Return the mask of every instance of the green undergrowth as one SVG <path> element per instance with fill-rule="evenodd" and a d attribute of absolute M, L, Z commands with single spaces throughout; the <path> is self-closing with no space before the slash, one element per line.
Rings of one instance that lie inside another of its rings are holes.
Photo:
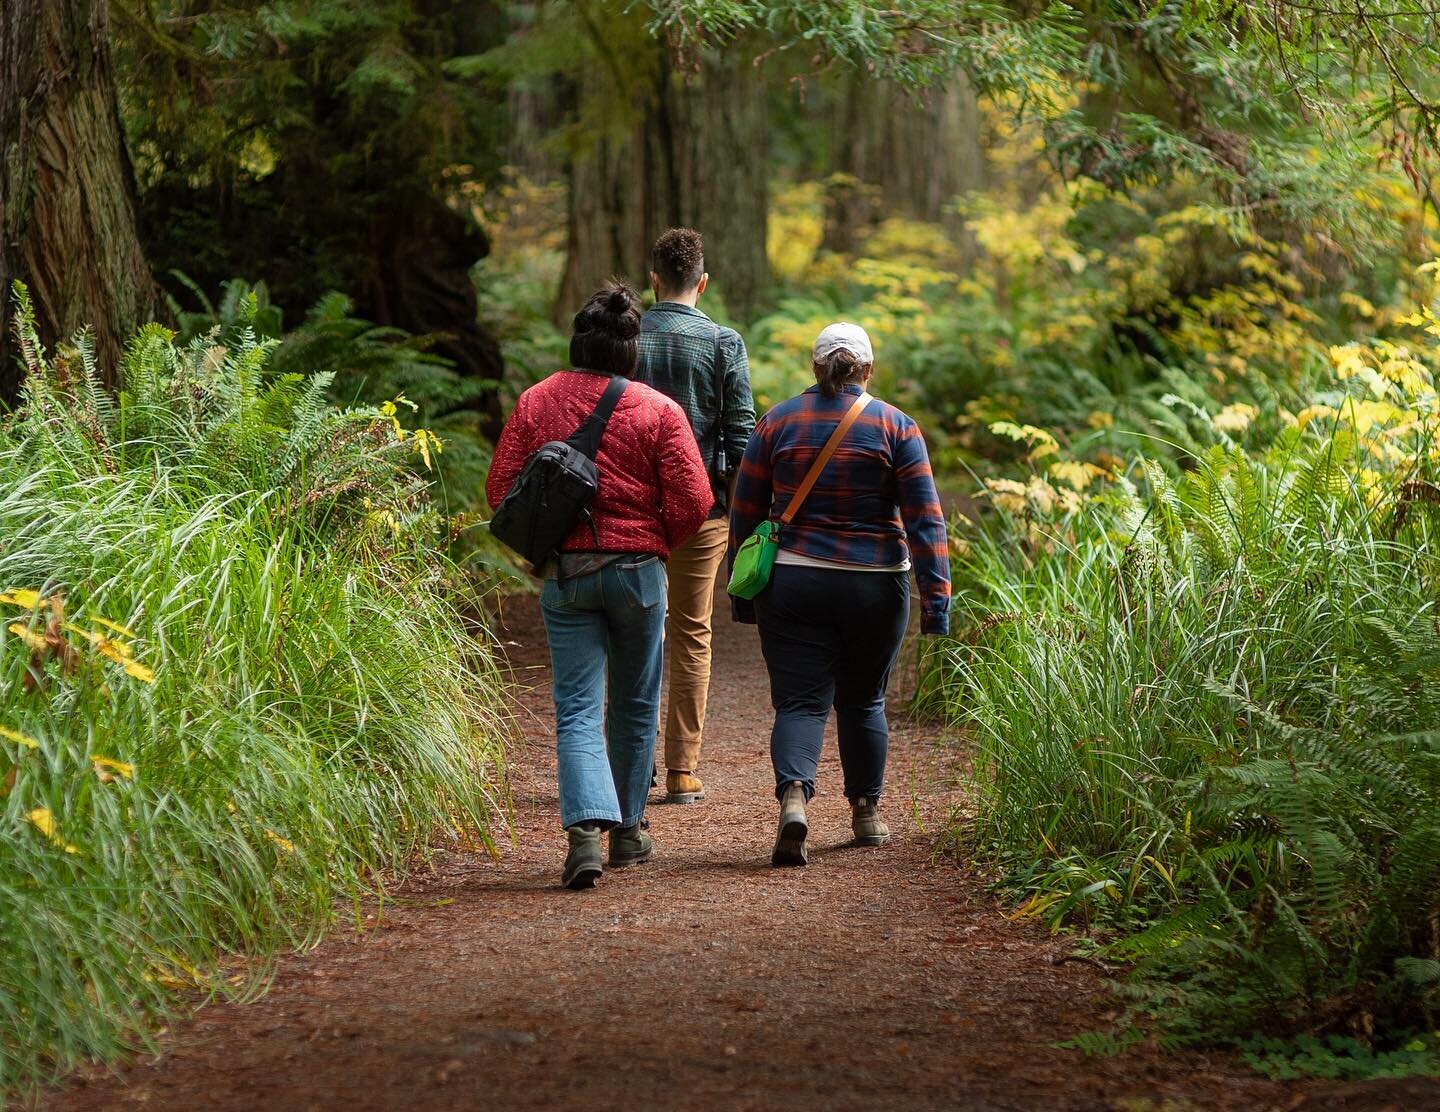
<path fill-rule="evenodd" d="M 1025 919 L 1094 928 L 1105 955 L 1137 969 L 1122 991 L 1158 1025 L 1165 1045 L 1334 1033 L 1387 1053 L 1396 1039 L 1436 1029 L 1440 1003 L 1440 621 L 1436 609 L 1437 399 L 1430 367 L 1415 354 L 1378 343 L 1336 352 L 1342 380 L 1268 442 L 1244 449 L 1215 427 L 1215 446 L 1188 458 L 1178 475 L 1144 459 L 1093 496 L 1065 495 L 1040 481 L 989 484 L 994 513 L 956 535 L 957 634 L 928 655 L 923 687 L 974 740 L 976 818 L 953 831 L 957 847 L 994 865 Z"/>
<path fill-rule="evenodd" d="M 226 347 L 207 336 L 179 349 L 158 325 L 143 330 L 128 349 L 117 398 L 101 390 L 83 338 L 47 359 L 37 346 L 22 295 L 20 337 L 29 370 L 23 406 L 0 430 L 0 982 L 0 1100 L 87 1058 L 109 1058 L 143 1042 L 159 1018 L 201 995 L 250 996 L 265 987 L 268 954 L 312 944 L 346 903 L 377 892 L 419 860 L 437 837 L 481 847 L 503 806 L 501 689 L 484 641 L 461 615 L 461 584 L 432 541 L 439 529 L 416 465 L 415 436 L 373 408 L 337 409 L 325 401 L 326 378 L 266 374 L 267 345 L 246 332 Z"/>

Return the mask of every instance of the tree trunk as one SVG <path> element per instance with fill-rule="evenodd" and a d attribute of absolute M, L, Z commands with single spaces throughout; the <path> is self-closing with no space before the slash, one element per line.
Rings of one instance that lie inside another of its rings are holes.
<path fill-rule="evenodd" d="M 13 401 L 21 381 L 11 331 L 10 283 L 18 278 L 30 287 L 42 340 L 50 345 L 87 326 L 92 330 L 98 363 L 111 383 L 128 333 L 157 309 L 155 286 L 137 234 L 132 170 L 125 147 L 108 40 L 108 12 L 105 0 L 0 0 L 0 289 L 0 397 Z"/>
<path fill-rule="evenodd" d="M 691 226 L 702 233 L 712 291 L 736 317 L 751 318 L 770 280 L 765 232 L 768 212 L 768 118 L 765 86 L 749 63 L 752 52 L 733 46 L 725 52 L 706 52 L 695 75 L 678 74 L 665 58 L 657 67 L 655 81 L 640 93 L 625 123 L 597 136 L 574 154 L 569 169 L 568 235 L 566 265 L 555 309 L 556 322 L 563 326 L 600 282 L 613 275 L 642 288 L 648 281 L 650 247 L 668 226 Z M 585 81 L 605 79 L 597 68 Z"/>
<path fill-rule="evenodd" d="M 963 74 L 955 73 L 946 87 L 928 91 L 920 101 L 906 91 L 856 71 L 835 108 L 837 171 L 827 193 L 825 246 L 832 251 L 853 252 L 866 232 L 890 211 L 916 219 L 944 223 L 957 232 L 961 223 L 951 207 L 956 197 L 984 186 L 984 157 L 981 142 L 981 120 L 976 99 Z"/>

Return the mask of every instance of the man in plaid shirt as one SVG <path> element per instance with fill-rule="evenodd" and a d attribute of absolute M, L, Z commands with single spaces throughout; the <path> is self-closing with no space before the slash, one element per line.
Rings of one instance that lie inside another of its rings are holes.
<path fill-rule="evenodd" d="M 664 740 L 667 802 L 692 803 L 704 798 L 704 787 L 697 773 L 710 677 L 713 596 L 716 574 L 726 552 L 729 477 L 738 467 L 756 420 L 746 350 L 739 333 L 717 325 L 695 305 L 708 283 L 701 236 L 692 229 L 674 228 L 662 234 L 653 246 L 651 280 L 658 303 L 643 315 L 635 380 L 645 383 L 674 399 L 686 413 L 710 474 L 717 505 L 694 538 L 672 552 L 667 567 L 669 590 L 666 631 L 669 678 L 669 705 Z"/>

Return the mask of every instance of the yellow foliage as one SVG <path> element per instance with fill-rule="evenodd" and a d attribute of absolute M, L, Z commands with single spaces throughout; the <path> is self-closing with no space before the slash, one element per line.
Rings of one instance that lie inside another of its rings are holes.
<path fill-rule="evenodd" d="M 50 809 L 45 807 L 39 807 L 28 811 L 26 816 L 29 822 L 53 844 L 68 854 L 75 854 L 79 852 L 76 846 L 69 843 L 60 835 L 56 821 Z"/>
<path fill-rule="evenodd" d="M 0 737 L 18 744 L 29 749 L 34 750 L 39 748 L 39 743 L 34 739 L 12 728 L 0 726 Z"/>

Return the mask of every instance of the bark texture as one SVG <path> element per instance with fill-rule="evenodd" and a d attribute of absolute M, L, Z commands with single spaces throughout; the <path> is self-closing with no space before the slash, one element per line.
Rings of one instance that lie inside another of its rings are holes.
<path fill-rule="evenodd" d="M 836 171 L 827 195 L 825 248 L 849 253 L 855 250 L 861 237 L 887 212 L 897 212 L 916 219 L 945 223 L 957 232 L 960 222 L 949 207 L 957 196 L 984 186 L 984 166 L 980 114 L 974 93 L 962 74 L 956 73 L 947 87 L 927 91 L 922 98 L 857 71 L 834 107 Z"/>
<path fill-rule="evenodd" d="M 111 381 L 127 333 L 156 311 L 156 291 L 137 232 L 132 171 L 124 141 L 108 39 L 108 12 L 105 0 L 0 0 L 0 289 L 0 397 L 12 402 L 21 382 L 11 330 L 10 283 L 19 278 L 30 286 L 43 342 L 52 344 L 87 326 L 93 330 L 97 360 Z"/>
<path fill-rule="evenodd" d="M 614 274 L 642 289 L 648 281 L 649 251 L 654 239 L 669 226 L 692 226 L 703 234 L 712 293 L 735 315 L 748 319 L 757 309 L 769 279 L 766 234 L 769 147 L 766 89 L 743 44 L 732 44 L 723 51 L 706 51 L 694 73 L 677 70 L 666 56 L 657 61 L 654 81 L 640 91 L 625 122 L 593 137 L 574 153 L 570 166 L 567 261 L 554 314 L 563 325 L 600 282 Z"/>

